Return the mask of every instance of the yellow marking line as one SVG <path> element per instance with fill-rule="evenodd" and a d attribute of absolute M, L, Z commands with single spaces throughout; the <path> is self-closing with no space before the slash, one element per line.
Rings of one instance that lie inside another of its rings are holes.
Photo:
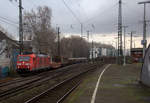
<path fill-rule="evenodd" d="M 104 73 L 106 70 L 107 69 L 112 65 L 110 64 L 108 65 L 107 65 L 101 73 L 98 79 L 94 92 L 92 96 L 91 103 L 95 103 L 95 100 L 97 92 L 101 78 Z"/>

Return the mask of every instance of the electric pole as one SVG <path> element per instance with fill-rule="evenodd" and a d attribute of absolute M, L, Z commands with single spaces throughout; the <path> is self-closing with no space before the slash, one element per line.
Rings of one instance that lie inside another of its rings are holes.
<path fill-rule="evenodd" d="M 117 63 L 117 57 L 118 59 L 117 53 L 118 49 L 117 42 L 117 38 L 116 40 L 116 52 L 115 50 L 116 54 L 115 52 L 116 60 L 116 65 Z"/>
<path fill-rule="evenodd" d="M 122 50 L 122 0 L 119 0 L 119 4 L 118 17 L 118 64 L 122 64 L 123 51 Z"/>
<path fill-rule="evenodd" d="M 147 44 L 146 33 L 147 32 L 146 28 L 147 24 L 146 17 L 146 4 L 150 3 L 150 1 L 143 1 L 145 2 L 140 2 L 137 4 L 143 4 L 144 6 L 144 16 L 143 20 L 144 18 L 143 25 L 143 38 L 142 42 L 143 48 L 143 57 L 144 59 L 146 48 L 147 48 Z"/>
<path fill-rule="evenodd" d="M 92 39 L 92 62 L 94 62 L 93 58 L 94 60 L 93 55 L 94 49 L 93 51 L 94 47 L 94 44 Z"/>
<path fill-rule="evenodd" d="M 130 39 L 130 55 L 131 57 L 131 53 L 133 46 L 133 34 L 137 32 L 135 31 L 131 31 L 130 36 L 131 34 Z"/>
<path fill-rule="evenodd" d="M 116 47 L 114 48 L 116 48 L 115 50 L 116 62 L 117 65 L 118 61 L 118 42 L 117 44 L 118 40 L 118 37 L 113 38 L 116 40 L 114 42 L 116 43 Z"/>
<path fill-rule="evenodd" d="M 22 8 L 23 10 L 22 4 L 22 0 L 19 0 L 19 40 L 20 50 L 20 54 L 23 54 L 23 31 L 22 18 Z"/>
<path fill-rule="evenodd" d="M 126 44 L 125 46 L 126 40 L 126 35 L 125 37 L 126 33 L 126 28 L 129 26 L 123 26 L 124 30 L 124 64 L 123 64 L 125 67 L 126 63 Z"/>
<path fill-rule="evenodd" d="M 131 32 L 131 36 L 130 43 L 130 55 L 131 57 L 132 46 L 132 42 L 133 32 Z"/>
<path fill-rule="evenodd" d="M 87 32 L 87 37 L 89 43 L 89 29 Z"/>
<path fill-rule="evenodd" d="M 58 56 L 60 57 L 61 56 L 60 51 L 60 27 L 57 27 L 58 39 Z"/>
<path fill-rule="evenodd" d="M 84 24 L 80 23 L 81 27 L 81 39 L 83 35 L 83 25 Z"/>

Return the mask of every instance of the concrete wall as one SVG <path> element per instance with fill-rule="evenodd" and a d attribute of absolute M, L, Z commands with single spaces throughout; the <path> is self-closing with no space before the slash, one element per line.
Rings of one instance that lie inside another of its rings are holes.
<path fill-rule="evenodd" d="M 142 66 L 141 79 L 142 83 L 148 86 L 150 86 L 150 44 L 147 50 L 145 55 L 143 67 Z"/>
<path fill-rule="evenodd" d="M 9 66 L 10 62 L 10 59 L 6 58 L 4 59 L 0 59 L 0 66 L 4 66 L 3 67 L 5 66 Z"/>

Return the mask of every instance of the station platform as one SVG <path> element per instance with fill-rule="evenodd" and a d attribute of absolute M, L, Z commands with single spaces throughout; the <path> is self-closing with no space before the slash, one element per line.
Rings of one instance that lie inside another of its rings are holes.
<path fill-rule="evenodd" d="M 66 99 L 63 103 L 150 103 L 150 88 L 146 87 L 145 87 L 139 83 L 141 67 L 143 65 L 139 64 L 128 64 L 125 66 L 121 66 L 113 64 L 109 65 L 104 65 L 103 67 L 99 68 L 95 71 L 89 75 L 85 77 L 80 86 L 76 88 L 76 90 L 71 93 Z"/>

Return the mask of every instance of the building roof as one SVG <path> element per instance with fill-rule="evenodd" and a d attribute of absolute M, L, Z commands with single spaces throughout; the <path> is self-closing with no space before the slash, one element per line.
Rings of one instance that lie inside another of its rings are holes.
<path fill-rule="evenodd" d="M 18 45 L 17 41 L 14 40 L 9 37 L 4 33 L 1 31 L 0 32 L 0 42 L 3 40 L 5 40 L 13 45 L 18 46 Z"/>

